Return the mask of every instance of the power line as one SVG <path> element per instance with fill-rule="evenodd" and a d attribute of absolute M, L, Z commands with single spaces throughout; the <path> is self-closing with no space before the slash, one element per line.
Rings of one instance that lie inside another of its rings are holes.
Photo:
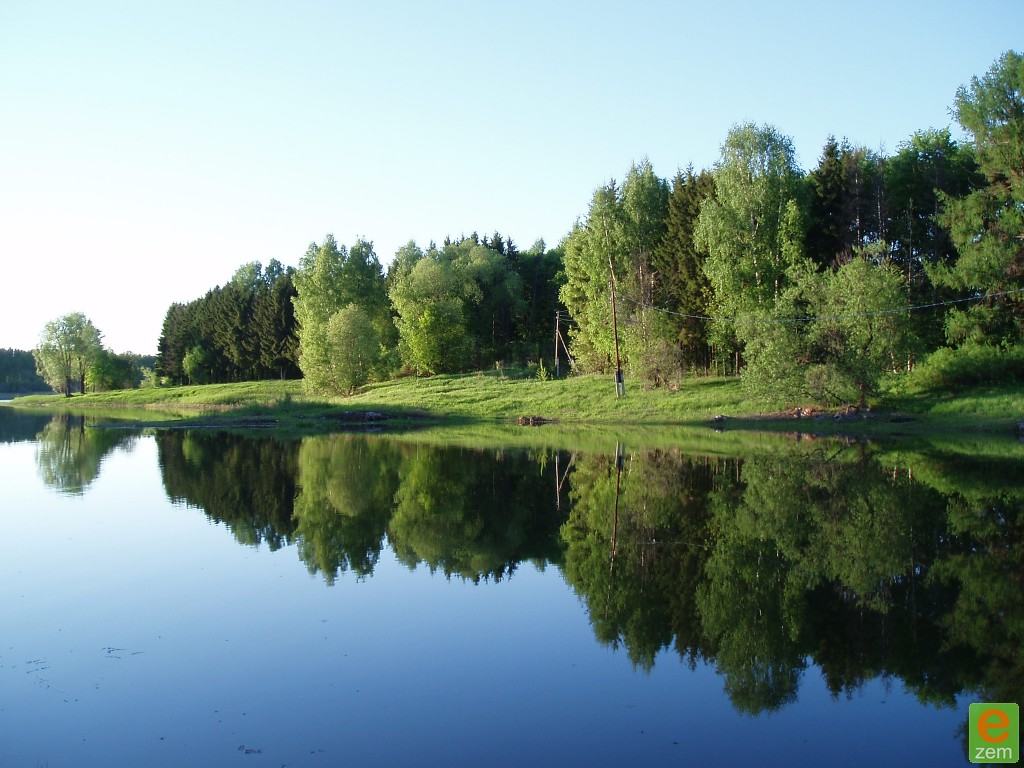
<path fill-rule="evenodd" d="M 568 312 L 569 311 L 556 310 L 556 315 L 560 320 L 560 322 L 569 326 L 579 326 L 579 322 L 572 318 Z"/>
<path fill-rule="evenodd" d="M 1003 296 L 1024 293 L 1024 288 L 990 292 L 983 295 L 930 303 L 889 308 L 868 312 L 855 312 L 830 315 L 813 315 L 790 317 L 774 317 L 760 318 L 760 323 L 798 323 L 822 320 L 837 320 L 850 318 L 886 316 L 965 303 Z M 680 312 L 648 304 L 628 296 L 620 296 L 625 300 L 639 306 L 666 314 L 691 319 L 734 323 L 744 315 L 728 316 L 713 316 Z"/>

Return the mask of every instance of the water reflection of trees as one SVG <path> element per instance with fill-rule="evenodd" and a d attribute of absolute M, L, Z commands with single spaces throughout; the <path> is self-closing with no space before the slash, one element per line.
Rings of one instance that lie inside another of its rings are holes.
<path fill-rule="evenodd" d="M 49 414 L 17 409 L 9 406 L 0 406 L 0 444 L 34 441 L 37 436 L 52 418 Z"/>
<path fill-rule="evenodd" d="M 431 569 L 475 580 L 488 577 L 497 580 L 512 574 L 521 560 L 559 559 L 558 529 L 561 521 L 553 507 L 554 465 L 539 463 L 535 456 L 524 452 L 472 452 L 462 449 L 436 449 L 417 445 L 407 451 L 400 465 L 398 488 L 395 495 L 395 510 L 387 531 L 399 559 L 411 566 L 424 561 Z"/>
<path fill-rule="evenodd" d="M 596 455 L 579 460 L 573 482 L 574 509 L 564 529 L 566 577 L 586 602 L 597 638 L 613 645 L 623 644 L 636 664 L 650 667 L 659 651 L 672 646 L 691 663 L 702 658 L 715 664 L 736 707 L 751 712 L 775 709 L 794 699 L 807 658 L 819 665 L 833 694 L 847 694 L 877 676 L 897 676 L 922 699 L 946 705 L 964 690 L 983 690 L 995 700 L 1016 700 L 1024 690 L 1021 660 L 1024 620 L 1021 490 L 973 482 L 969 474 L 950 487 L 948 473 L 935 472 L 948 485 L 938 486 L 909 479 L 908 468 L 886 468 L 857 448 L 828 453 L 800 451 L 786 456 L 706 461 L 670 452 L 637 453 L 625 460 L 618 516 L 614 519 L 614 461 Z M 1002 473 L 1015 471 L 1012 461 Z"/>
<path fill-rule="evenodd" d="M 211 520 L 224 523 L 240 543 L 251 545 L 266 543 L 272 551 L 293 540 L 295 529 L 293 513 L 298 442 L 242 437 L 224 433 L 203 431 L 164 431 L 157 434 L 158 458 L 166 491 L 171 501 L 201 508 Z"/>
<path fill-rule="evenodd" d="M 949 534 L 960 544 L 949 555 L 934 565 L 931 577 L 954 593 L 952 609 L 940 618 L 947 642 L 974 650 L 976 675 L 982 680 L 982 689 L 989 701 L 1020 701 L 1024 692 L 1024 492 L 1019 461 L 954 457 L 930 457 L 917 463 L 919 478 L 945 494 Z"/>
<path fill-rule="evenodd" d="M 561 520 L 553 510 L 554 467 L 539 464 L 535 456 L 521 452 L 480 451 L 407 444 L 357 436 L 332 436 L 305 439 L 299 454 L 299 486 L 295 511 L 302 557 L 312 572 L 321 572 L 329 582 L 348 569 L 361 577 L 371 572 L 387 539 L 399 560 L 411 567 L 423 562 L 432 570 L 476 581 L 501 578 L 512 573 L 522 559 L 556 559 L 559 552 L 558 531 Z"/>
<path fill-rule="evenodd" d="M 411 567 L 421 563 L 433 570 L 475 581 L 505 578 L 524 560 L 557 560 L 560 552 L 559 527 L 563 519 L 555 512 L 554 467 L 527 453 L 418 446 L 358 435 L 318 436 L 295 441 L 240 437 L 221 433 L 167 431 L 158 436 L 159 460 L 170 499 L 202 508 L 211 519 L 226 524 L 240 543 L 278 545 L 294 541 L 310 573 L 321 573 L 329 584 L 345 571 L 364 577 L 373 571 L 385 546 L 389 544 L 399 560 Z"/>
<path fill-rule="evenodd" d="M 505 579 L 525 560 L 557 563 L 585 605 L 598 640 L 624 650 L 636 665 L 649 669 L 661 652 L 672 651 L 690 665 L 705 661 L 716 667 L 736 708 L 753 713 L 777 709 L 794 699 L 809 661 L 820 668 L 833 695 L 850 695 L 869 679 L 898 677 L 923 700 L 946 706 L 968 690 L 995 700 L 1017 700 L 1024 691 L 1024 491 L 1017 482 L 1018 462 L 873 453 L 862 446 L 796 446 L 785 452 L 742 459 L 698 457 L 671 450 L 626 453 L 620 465 L 613 455 L 464 449 L 349 435 L 281 441 L 203 433 L 166 432 L 157 437 L 168 495 L 203 508 L 246 544 L 294 542 L 307 568 L 331 583 L 346 571 L 358 577 L 370 575 L 388 546 L 401 563 L 476 581 Z"/>
<path fill-rule="evenodd" d="M 295 519 L 298 528 L 300 556 L 312 573 L 322 573 L 329 584 L 340 574 L 350 570 L 359 577 L 369 575 L 376 565 L 384 545 L 384 537 L 392 511 L 398 472 L 399 451 L 396 445 L 388 441 L 341 437 L 317 437 L 304 440 L 298 455 L 298 493 L 295 504 Z"/>
<path fill-rule="evenodd" d="M 86 417 L 62 413 L 51 416 L 36 436 L 36 462 L 40 477 L 47 486 L 61 493 L 71 495 L 81 495 L 99 475 L 101 465 L 108 454 L 118 448 L 128 448 L 134 443 L 135 434 L 124 430 L 98 429 L 91 427 Z"/>

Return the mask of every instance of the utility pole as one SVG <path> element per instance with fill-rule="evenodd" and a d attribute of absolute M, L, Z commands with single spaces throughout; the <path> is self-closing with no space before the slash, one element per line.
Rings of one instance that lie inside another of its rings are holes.
<path fill-rule="evenodd" d="M 616 292 L 616 283 L 611 258 L 608 259 L 611 291 L 611 305 L 612 313 L 616 369 L 615 374 L 616 394 L 617 398 L 624 397 L 625 393 L 624 379 L 621 364 L 619 346 L 619 341 L 617 327 Z"/>
<path fill-rule="evenodd" d="M 557 380 L 559 377 L 559 344 L 560 332 L 559 327 L 560 311 L 556 310 L 555 315 L 554 351 L 554 375 Z"/>

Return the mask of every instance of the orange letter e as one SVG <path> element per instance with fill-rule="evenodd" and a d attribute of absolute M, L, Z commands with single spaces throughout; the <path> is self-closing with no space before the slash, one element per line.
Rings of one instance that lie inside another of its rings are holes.
<path fill-rule="evenodd" d="M 979 717 L 977 726 L 980 738 L 985 741 L 991 743 L 999 743 L 1007 740 L 1009 736 L 1008 728 L 1009 726 L 1009 718 L 1002 710 L 990 709 L 982 713 Z M 1000 735 L 996 734 L 992 734 L 992 731 L 1003 731 Z"/>

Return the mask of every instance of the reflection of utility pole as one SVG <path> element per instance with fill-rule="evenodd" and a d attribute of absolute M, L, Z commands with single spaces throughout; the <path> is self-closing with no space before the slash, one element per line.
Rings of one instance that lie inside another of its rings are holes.
<path fill-rule="evenodd" d="M 611 292 L 611 301 L 616 369 L 615 373 L 616 393 L 617 398 L 625 395 L 624 379 L 621 364 L 619 346 L 619 341 L 617 327 L 616 292 L 616 283 L 611 259 L 609 256 L 609 268 Z"/>
<path fill-rule="evenodd" d="M 615 451 L 616 483 L 611 544 L 610 572 L 614 570 L 614 565 L 617 552 L 617 539 L 618 517 L 621 476 L 624 463 L 621 444 L 617 441 Z"/>
<path fill-rule="evenodd" d="M 559 453 L 556 449 L 555 456 L 556 502 L 556 510 L 560 511 L 560 501 L 561 491 L 568 476 L 570 470 L 575 460 L 576 453 L 571 453 L 569 461 L 566 467 L 564 474 L 560 473 L 559 464 Z"/>
<path fill-rule="evenodd" d="M 560 479 L 559 458 L 559 452 L 556 448 L 555 453 L 555 474 L 556 496 L 556 511 L 560 512 L 560 492 L 561 488 L 559 480 Z"/>
<path fill-rule="evenodd" d="M 915 553 L 915 540 L 913 523 L 911 523 L 910 530 L 910 568 L 909 572 L 910 584 L 910 593 L 912 638 L 915 643 L 917 642 L 917 621 L 916 598 L 916 585 L 917 581 L 916 576 Z"/>

